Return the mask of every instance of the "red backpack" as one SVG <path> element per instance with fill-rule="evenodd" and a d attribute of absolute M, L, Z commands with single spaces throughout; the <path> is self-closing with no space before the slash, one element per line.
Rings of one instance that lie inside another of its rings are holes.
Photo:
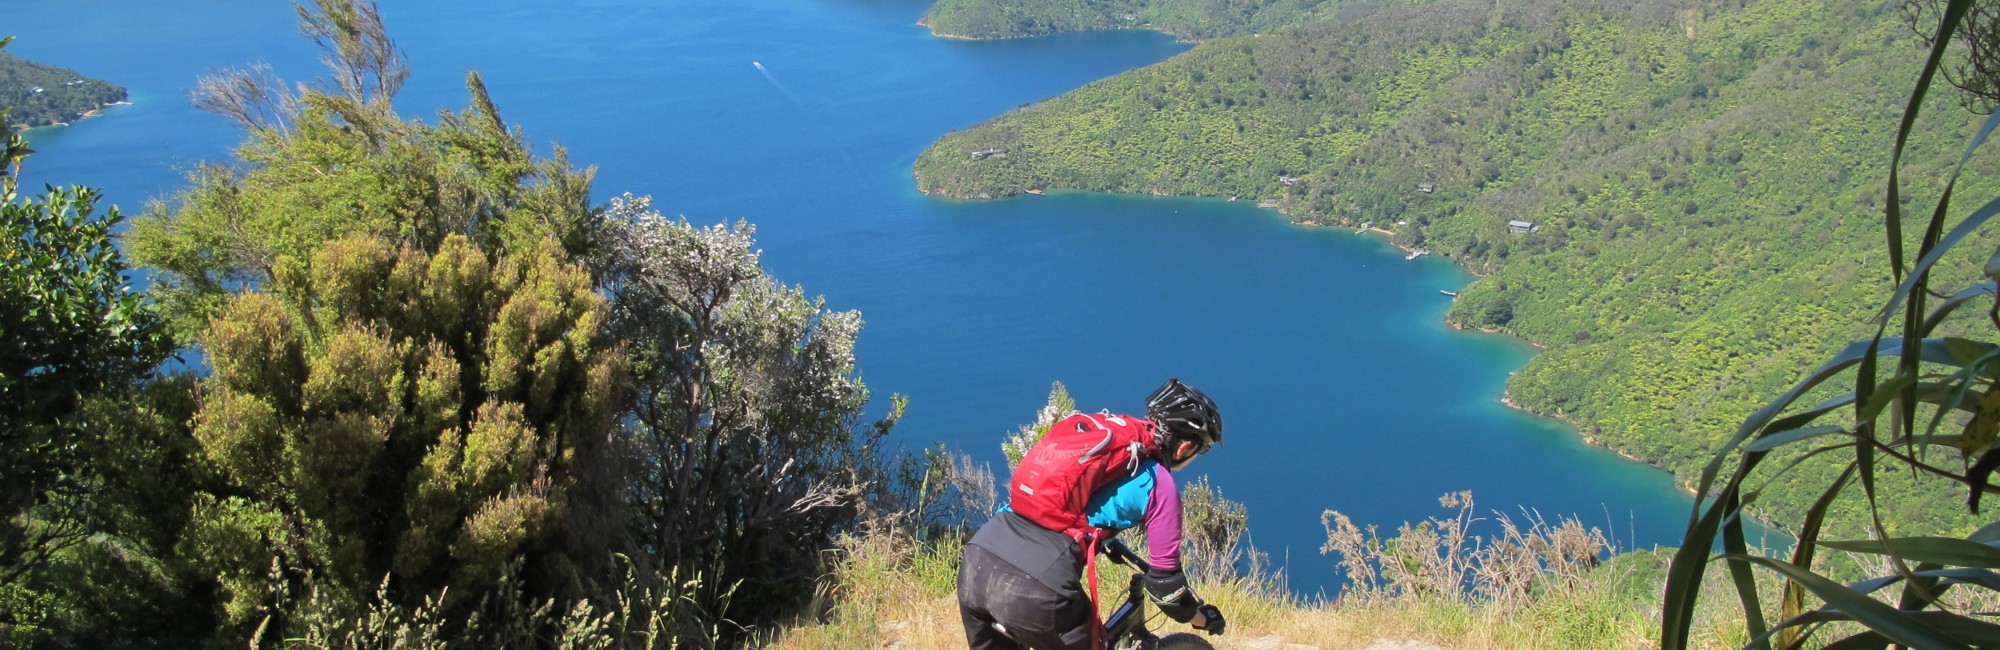
<path fill-rule="evenodd" d="M 1114 479 L 1138 473 L 1142 460 L 1159 457 L 1154 422 L 1123 415 L 1078 413 L 1058 421 L 1023 457 L 1010 479 L 1010 508 L 1016 513 L 1046 528 L 1064 533 L 1079 543 L 1085 559 L 1085 571 L 1092 603 L 1097 601 L 1098 584 L 1095 563 L 1101 532 L 1089 524 L 1085 510 L 1091 495 Z M 1090 627 L 1092 648 L 1099 647 L 1102 628 L 1092 607 L 1093 621 Z"/>
<path fill-rule="evenodd" d="M 1010 479 L 1009 501 L 1012 511 L 1046 528 L 1065 533 L 1080 541 L 1092 531 L 1084 511 L 1091 494 L 1116 478 L 1136 473 L 1142 460 L 1158 457 L 1154 424 L 1138 417 L 1106 414 L 1074 414 L 1059 421 L 1024 455 Z"/>

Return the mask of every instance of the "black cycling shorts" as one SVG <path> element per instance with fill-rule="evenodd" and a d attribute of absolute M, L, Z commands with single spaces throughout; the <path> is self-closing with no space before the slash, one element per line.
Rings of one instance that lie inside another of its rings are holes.
<path fill-rule="evenodd" d="M 1096 623 L 1088 596 L 1080 593 L 1069 595 L 1060 594 L 980 546 L 967 544 L 958 583 L 959 606 L 971 650 L 1016 650 L 1024 647 L 1039 650 L 1090 650 L 1091 628 Z"/>

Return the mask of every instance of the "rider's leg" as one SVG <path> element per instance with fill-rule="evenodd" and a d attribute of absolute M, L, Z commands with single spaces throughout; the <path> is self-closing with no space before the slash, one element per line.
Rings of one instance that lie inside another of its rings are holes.
<path fill-rule="evenodd" d="M 961 617 L 966 633 L 969 649 L 974 650 L 1023 650 L 1022 644 L 1006 636 L 996 628 L 991 620 L 961 605 Z"/>
<path fill-rule="evenodd" d="M 974 648 L 1004 648 L 1025 646 L 1037 650 L 1090 650 L 1091 628 L 1096 624 L 1088 597 L 1080 589 L 1054 590 L 979 546 L 968 544 L 961 570 L 960 601 L 969 641 Z M 994 622 L 1005 628 L 1005 637 L 995 633 Z M 1006 645 L 994 637 L 1016 645 Z M 982 646 L 982 641 L 997 645 Z"/>
<path fill-rule="evenodd" d="M 1005 563 L 978 546 L 968 545 L 962 560 L 958 585 L 959 605 L 969 647 L 973 650 L 1022 650 L 1023 645 L 1008 637 L 995 627 L 996 621 L 990 611 L 990 603 L 996 596 L 1004 593 L 1004 589 L 996 589 L 996 565 L 1005 566 Z"/>
<path fill-rule="evenodd" d="M 1014 638 L 1035 650 L 1091 650 L 1092 628 L 1098 624 L 1092 615 L 1089 598 L 1080 593 L 1060 594 L 1031 579 L 1025 579 L 1021 586 L 1025 587 L 1005 604 L 996 604 L 994 612 Z"/>

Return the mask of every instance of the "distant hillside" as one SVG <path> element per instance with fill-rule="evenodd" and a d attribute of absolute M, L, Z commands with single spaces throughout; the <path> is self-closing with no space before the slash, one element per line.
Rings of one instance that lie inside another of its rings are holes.
<path fill-rule="evenodd" d="M 938 0 L 921 21 L 939 35 L 978 39 L 1009 38 L 1073 31 L 1140 28 L 1157 29 L 1189 41 L 1250 33 L 1286 24 L 1334 16 L 1343 3 L 1338 0 Z"/>
<path fill-rule="evenodd" d="M 122 87 L 100 80 L 84 77 L 70 70 L 25 60 L 0 51 L 0 109 L 8 112 L 7 122 L 29 128 L 76 121 L 87 113 L 127 99 L 127 91 Z"/>
<path fill-rule="evenodd" d="M 1885 290 L 1879 267 L 1883 186 L 1892 136 L 1923 51 L 1891 2 L 1783 0 L 1611 3 L 1582 0 L 1444 0 L 1431 4 L 1390 6 L 1263 33 L 1209 41 L 1165 63 L 1117 76 L 940 139 L 915 165 L 922 191 L 952 197 L 1004 196 L 1041 188 L 1232 197 L 1272 202 L 1301 223 L 1351 225 L 1367 222 L 1394 230 L 1396 243 L 1444 254 L 1484 276 L 1466 289 L 1449 316 L 1455 324 L 1517 333 L 1547 348 L 1513 379 L 1509 395 L 1526 409 L 1570 419 L 1597 442 L 1690 477 L 1718 439 L 1845 341 L 1865 336 L 1864 318 Z M 1915 207 L 1936 196 L 1933 182 L 1977 124 L 1940 92 L 1906 159 Z M 1965 527 L 1949 488 L 1929 485 L 1890 504 L 1892 519 L 1928 527 Z M 1764 493 L 1763 511 L 1794 521 L 1810 497 L 1780 483 Z M 1975 157 L 1962 197 L 2000 194 L 1994 157 Z M 967 152 L 998 147 L 1008 153 L 975 161 Z"/>

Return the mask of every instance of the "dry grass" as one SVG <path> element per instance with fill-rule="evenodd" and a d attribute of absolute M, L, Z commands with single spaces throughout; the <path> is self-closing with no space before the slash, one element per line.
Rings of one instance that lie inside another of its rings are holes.
<path fill-rule="evenodd" d="M 1662 552 L 1633 552 L 1601 561 L 1577 561 L 1579 546 L 1591 548 L 1592 535 L 1563 521 L 1507 527 L 1498 540 L 1452 535 L 1449 521 L 1465 521 L 1468 499 L 1451 518 L 1426 522 L 1437 535 L 1374 541 L 1372 554 L 1355 560 L 1381 563 L 1399 544 L 1405 560 L 1417 552 L 1434 559 L 1428 565 L 1456 570 L 1469 584 L 1490 580 L 1495 590 L 1487 595 L 1459 590 L 1402 589 L 1386 582 L 1337 602 L 1303 602 L 1283 592 L 1276 577 L 1265 573 L 1201 581 L 1197 591 L 1229 615 L 1229 634 L 1212 638 L 1216 648 L 1365 648 L 1379 640 L 1424 642 L 1448 649 L 1652 648 L 1658 636 L 1659 598 L 1669 554 Z M 816 616 L 774 633 L 768 646 L 784 650 L 807 649 L 850 650 L 961 648 L 965 645 L 954 592 L 960 546 L 956 542 L 922 543 L 896 528 L 885 526 L 844 540 L 834 574 L 822 588 L 823 604 Z M 1712 598 L 1695 624 L 1700 648 L 1742 647 L 1740 614 Z M 1118 601 L 1127 574 L 1121 567 L 1102 567 L 1102 601 Z M 1404 574 L 1405 584 L 1435 584 L 1456 578 Z M 1162 634 L 1188 630 L 1157 615 L 1151 627 Z M 1725 593 L 1724 576 L 1710 575 L 1710 589 Z M 1368 534 L 1351 547 L 1370 554 Z"/>
<path fill-rule="evenodd" d="M 836 570 L 820 589 L 818 615 L 779 632 L 771 648 L 845 648 L 874 650 L 900 642 L 904 648 L 948 648 L 965 645 L 955 591 L 960 544 L 954 542 L 935 544 L 917 541 L 899 527 L 883 526 L 843 539 L 836 558 Z"/>

